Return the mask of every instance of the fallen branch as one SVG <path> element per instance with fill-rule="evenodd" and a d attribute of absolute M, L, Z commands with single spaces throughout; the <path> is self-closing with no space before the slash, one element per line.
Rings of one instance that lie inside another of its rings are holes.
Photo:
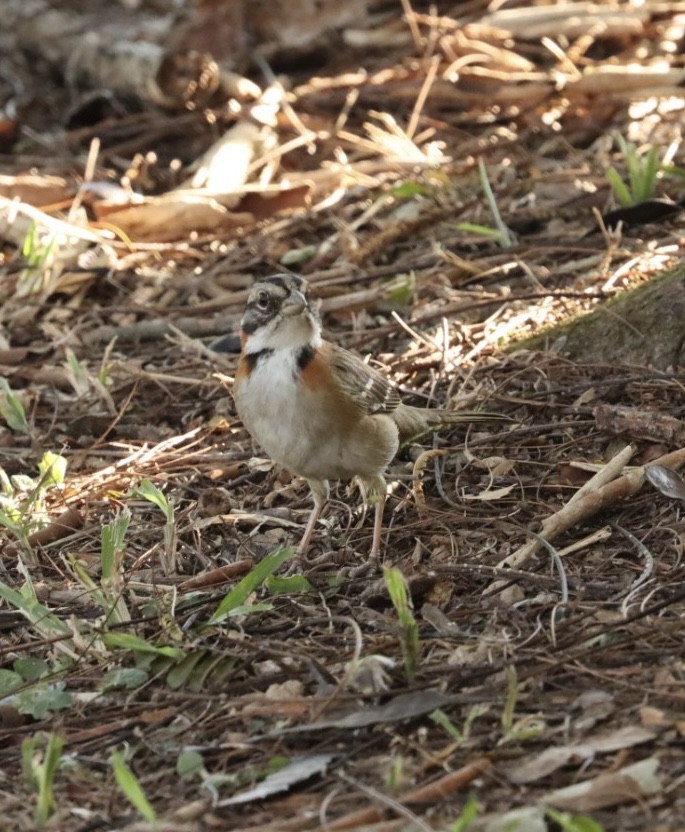
<path fill-rule="evenodd" d="M 633 446 L 627 446 L 613 458 L 575 494 L 563 508 L 543 521 L 539 538 L 550 541 L 569 529 L 593 516 L 619 501 L 635 494 L 642 486 L 645 480 L 645 466 L 633 468 L 618 479 L 614 479 L 621 471 L 634 452 Z M 520 568 L 528 563 L 541 547 L 541 542 L 535 538 L 498 563 L 498 568 Z M 685 448 L 662 456 L 651 463 L 675 470 L 685 464 Z M 495 584 L 490 589 L 498 588 Z"/>

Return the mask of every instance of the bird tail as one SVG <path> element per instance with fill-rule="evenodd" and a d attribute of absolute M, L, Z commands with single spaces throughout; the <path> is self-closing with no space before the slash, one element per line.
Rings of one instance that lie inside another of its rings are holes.
<path fill-rule="evenodd" d="M 499 414 L 485 411 L 479 412 L 455 411 L 433 408 L 422 408 L 401 404 L 391 415 L 397 425 L 401 444 L 441 426 L 455 425 L 460 423 L 499 422 L 512 422 L 512 418 Z"/>

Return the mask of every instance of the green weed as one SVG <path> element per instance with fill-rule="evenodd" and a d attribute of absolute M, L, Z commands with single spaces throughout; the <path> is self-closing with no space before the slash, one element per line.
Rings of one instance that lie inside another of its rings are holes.
<path fill-rule="evenodd" d="M 392 603 L 397 614 L 400 628 L 400 641 L 403 657 L 405 673 L 409 682 L 413 679 L 417 671 L 420 654 L 420 643 L 418 626 L 413 614 L 412 603 L 407 584 L 403 574 L 398 568 L 384 568 L 383 573 L 385 583 Z"/>
<path fill-rule="evenodd" d="M 59 765 L 64 740 L 52 732 L 46 740 L 39 737 L 27 738 L 22 744 L 22 767 L 25 778 L 30 788 L 38 794 L 35 816 L 36 826 L 43 827 L 56 809 L 53 786 L 55 774 Z"/>
<path fill-rule="evenodd" d="M 617 200 L 623 206 L 634 205 L 649 199 L 654 195 L 661 166 L 656 147 L 651 146 L 641 155 L 636 146 L 625 140 L 623 136 L 616 134 L 616 141 L 622 154 L 627 170 L 627 182 L 623 179 L 615 167 L 609 167 L 606 172 L 606 176 Z"/>
<path fill-rule="evenodd" d="M 491 238 L 503 247 L 511 247 L 514 242 L 511 230 L 506 225 L 503 220 L 493 191 L 489 181 L 486 165 L 483 160 L 479 159 L 478 164 L 479 176 L 481 187 L 494 222 L 494 227 L 465 222 L 458 225 L 458 230 Z"/>
<path fill-rule="evenodd" d="M 126 798 L 145 820 L 151 823 L 156 820 L 156 813 L 152 805 L 149 801 L 139 781 L 127 763 L 122 753 L 115 750 L 110 757 L 110 761 L 116 782 L 118 786 Z"/>

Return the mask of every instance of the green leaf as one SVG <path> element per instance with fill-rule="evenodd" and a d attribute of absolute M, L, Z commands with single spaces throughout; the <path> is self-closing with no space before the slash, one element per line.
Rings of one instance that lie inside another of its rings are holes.
<path fill-rule="evenodd" d="M 505 669 L 505 676 L 507 684 L 507 691 L 501 719 L 501 723 L 505 737 L 511 733 L 513 725 L 516 706 L 519 694 L 518 679 L 515 665 L 508 665 Z"/>
<path fill-rule="evenodd" d="M 313 588 L 312 585 L 305 576 L 297 574 L 285 577 L 272 575 L 267 578 L 265 582 L 266 588 L 272 593 L 276 595 L 293 595 L 311 592 Z"/>
<path fill-rule="evenodd" d="M 49 609 L 41 604 L 35 599 L 35 595 L 28 583 L 24 585 L 23 591 L 19 592 L 0 581 L 0 597 L 13 607 L 20 611 L 35 627 L 42 634 L 47 637 L 71 634 L 71 630 L 66 623 L 57 618 Z"/>
<path fill-rule="evenodd" d="M 58 767 L 64 740 L 53 732 L 47 742 L 42 762 L 34 768 L 35 776 L 38 787 L 38 803 L 36 811 L 36 819 L 38 826 L 43 826 L 55 810 L 56 806 L 54 799 L 53 789 L 54 777 Z"/>
<path fill-rule="evenodd" d="M 44 453 L 42 458 L 38 465 L 41 476 L 41 485 L 45 488 L 63 484 L 65 478 L 67 466 L 67 462 L 66 458 L 52 452 L 48 451 Z"/>
<path fill-rule="evenodd" d="M 10 479 L 12 485 L 15 491 L 25 492 L 28 493 L 34 491 L 36 487 L 36 483 L 34 479 L 24 474 L 14 474 Z"/>
<path fill-rule="evenodd" d="M 193 750 L 182 750 L 178 756 L 176 764 L 176 772 L 178 776 L 182 778 L 189 777 L 200 774 L 204 771 L 204 763 L 202 755 L 198 752 Z"/>
<path fill-rule="evenodd" d="M 614 167 L 607 168 L 606 175 L 607 179 L 619 203 L 624 207 L 633 204 L 633 201 L 630 192 L 617 171 Z"/>
<path fill-rule="evenodd" d="M 564 832 L 604 832 L 604 826 L 590 817 L 585 815 L 573 815 L 550 808 L 546 809 L 547 816 L 557 823 Z"/>
<path fill-rule="evenodd" d="M 37 680 L 49 672 L 49 666 L 47 662 L 41 659 L 29 657 L 15 659 L 13 666 L 14 670 L 21 675 L 22 679 L 27 682 L 32 682 Z"/>
<path fill-rule="evenodd" d="M 122 649 L 145 654 L 149 654 L 162 656 L 178 660 L 183 659 L 185 655 L 184 651 L 177 647 L 173 646 L 158 646 L 151 644 L 135 635 L 130 633 L 118 632 L 108 632 L 103 635 L 103 641 L 106 647 L 113 649 Z"/>
<path fill-rule="evenodd" d="M 635 146 L 630 143 L 624 143 L 624 160 L 627 166 L 630 186 L 630 190 L 633 201 L 638 201 L 638 195 L 640 192 L 640 175 L 641 171 L 638 157 L 636 151 Z"/>
<path fill-rule="evenodd" d="M 407 199 L 419 195 L 428 195 L 432 193 L 433 189 L 418 183 L 409 181 L 405 181 L 390 189 L 387 193 L 387 195 L 399 199 Z M 386 197 L 386 194 L 381 195 Z"/>
<path fill-rule="evenodd" d="M 125 537 L 130 523 L 131 514 L 128 508 L 124 507 L 110 523 L 103 525 L 101 532 L 101 557 L 103 578 L 110 578 L 114 576 L 116 555 L 123 550 Z"/>
<path fill-rule="evenodd" d="M 120 689 L 133 690 L 145 684 L 149 678 L 149 674 L 143 669 L 133 667 L 131 668 L 117 668 L 107 672 L 103 677 L 100 684 L 100 690 L 104 693 Z"/>
<path fill-rule="evenodd" d="M 227 617 L 234 617 L 253 614 L 263 612 L 273 611 L 274 605 L 270 603 L 262 603 L 260 604 L 245 604 L 234 608 L 227 615 Z"/>
<path fill-rule="evenodd" d="M 173 507 L 169 502 L 163 492 L 148 479 L 143 479 L 140 483 L 138 487 L 134 489 L 131 496 L 136 497 L 140 497 L 155 505 L 161 510 L 168 522 L 173 519 Z"/>
<path fill-rule="evenodd" d="M 466 233 L 471 233 L 486 237 L 499 241 L 503 240 L 501 232 L 488 226 L 466 222 L 457 224 L 457 230 Z"/>
<path fill-rule="evenodd" d="M 24 684 L 24 680 L 18 673 L 5 669 L 0 669 L 0 699 L 10 695 Z"/>
<path fill-rule="evenodd" d="M 84 366 L 78 360 L 76 356 L 71 348 L 66 348 L 66 364 L 68 369 L 71 374 L 71 381 L 77 395 L 83 395 L 87 393 L 90 387 L 89 378 Z"/>
<path fill-rule="evenodd" d="M 52 683 L 54 684 L 33 687 L 23 691 L 17 696 L 17 708 L 20 713 L 29 715 L 38 720 L 43 719 L 48 713 L 69 708 L 72 704 L 72 698 L 70 693 L 64 690 L 65 682 Z"/>
<path fill-rule="evenodd" d="M 181 688 L 188 680 L 192 675 L 197 664 L 201 661 L 205 654 L 203 650 L 199 650 L 186 656 L 183 660 L 172 668 L 167 674 L 166 680 L 168 685 L 175 690 Z"/>
<path fill-rule="evenodd" d="M 429 718 L 438 725 L 442 727 L 453 740 L 459 742 L 463 741 L 464 737 L 462 733 L 441 709 L 437 709 L 429 714 Z"/>
<path fill-rule="evenodd" d="M 420 652 L 420 642 L 418 626 L 412 611 L 412 603 L 406 579 L 400 569 L 393 567 L 383 569 L 383 576 L 389 595 L 397 614 L 400 627 L 400 639 L 404 662 L 405 672 L 409 681 L 413 678 L 417 670 Z"/>
<path fill-rule="evenodd" d="M 499 242 L 502 247 L 510 247 L 513 242 L 510 229 L 506 225 L 502 219 L 496 199 L 488 178 L 486 165 L 482 158 L 479 158 L 478 163 L 479 178 L 484 195 L 494 221 L 495 226 L 499 233 Z"/>
<path fill-rule="evenodd" d="M 474 795 L 470 795 L 459 817 L 449 828 L 449 832 L 465 832 L 468 828 L 476 819 L 482 808 L 482 806 Z"/>
<path fill-rule="evenodd" d="M 288 250 L 281 258 L 280 263 L 285 266 L 293 266 L 302 264 L 312 259 L 315 255 L 317 251 L 317 245 L 308 245 L 300 248 Z"/>
<path fill-rule="evenodd" d="M 271 553 L 262 559 L 221 601 L 210 619 L 210 623 L 217 623 L 232 613 L 239 607 L 243 607 L 250 595 L 258 589 L 270 575 L 279 569 L 281 565 L 295 554 L 295 549 L 292 547 Z"/>
<path fill-rule="evenodd" d="M 110 761 L 113 769 L 116 782 L 119 787 L 128 800 L 146 821 L 151 822 L 156 819 L 156 812 L 148 800 L 138 780 L 125 761 L 121 753 L 116 751 L 111 754 Z"/>
<path fill-rule="evenodd" d="M 30 431 L 22 402 L 10 388 L 8 383 L 5 378 L 0 377 L 0 414 L 5 420 L 10 429 L 18 433 L 29 434 Z"/>
<path fill-rule="evenodd" d="M 393 302 L 399 305 L 408 305 L 412 302 L 416 288 L 416 283 L 415 274 L 412 272 L 402 279 L 395 281 L 393 286 L 389 292 L 389 299 Z"/>

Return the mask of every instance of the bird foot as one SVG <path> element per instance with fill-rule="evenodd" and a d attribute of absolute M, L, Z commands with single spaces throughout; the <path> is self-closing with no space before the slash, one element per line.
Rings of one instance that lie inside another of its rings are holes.
<path fill-rule="evenodd" d="M 355 556 L 350 548 L 346 547 L 340 549 L 330 550 L 314 557 L 310 559 L 306 558 L 304 553 L 298 552 L 296 556 L 291 562 L 286 573 L 287 576 L 294 574 L 310 574 L 332 569 L 343 572 L 346 567 L 345 565 Z"/>
<path fill-rule="evenodd" d="M 371 577 L 377 575 L 381 570 L 381 565 L 379 555 L 371 555 L 366 557 L 366 560 L 361 563 L 354 566 L 345 567 L 341 573 L 346 577 L 354 579 L 362 577 Z"/>

